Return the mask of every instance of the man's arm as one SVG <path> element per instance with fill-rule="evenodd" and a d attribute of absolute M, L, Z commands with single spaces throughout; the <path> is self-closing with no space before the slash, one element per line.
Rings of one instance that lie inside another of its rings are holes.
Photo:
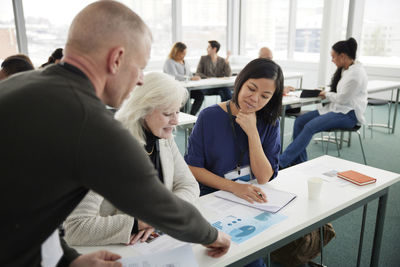
<path fill-rule="evenodd" d="M 205 244 L 210 244 L 217 240 L 217 230 L 205 220 L 195 207 L 172 194 L 159 180 L 153 165 L 144 151 L 143 147 L 131 136 L 129 132 L 123 129 L 120 123 L 110 118 L 106 124 L 103 119 L 93 115 L 93 118 L 89 120 L 85 126 L 80 143 L 82 144 L 77 162 L 81 183 L 102 195 L 121 210 L 182 241 Z"/>
<path fill-rule="evenodd" d="M 205 56 L 201 56 L 199 63 L 197 67 L 196 74 L 196 76 L 200 76 L 202 79 L 207 78 L 207 75 L 205 73 L 205 64 L 206 58 Z"/>
<path fill-rule="evenodd" d="M 226 77 L 230 77 L 231 75 L 231 68 L 229 63 L 224 60 L 223 63 L 223 76 Z"/>

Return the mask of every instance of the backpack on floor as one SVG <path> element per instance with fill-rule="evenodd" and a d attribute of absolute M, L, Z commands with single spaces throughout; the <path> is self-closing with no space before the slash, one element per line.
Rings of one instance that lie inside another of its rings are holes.
<path fill-rule="evenodd" d="M 274 251 L 270 253 L 271 260 L 279 263 L 286 267 L 292 267 L 307 263 L 308 262 L 317 256 L 318 256 L 321 251 L 320 238 L 320 229 L 318 228 L 310 233 Z M 332 224 L 328 223 L 323 226 L 324 246 L 330 242 L 336 235 Z"/>

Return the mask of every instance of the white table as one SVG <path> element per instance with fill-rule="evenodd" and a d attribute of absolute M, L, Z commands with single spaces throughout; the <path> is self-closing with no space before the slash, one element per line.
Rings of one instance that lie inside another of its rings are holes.
<path fill-rule="evenodd" d="M 180 112 L 179 115 L 178 122 L 178 126 L 190 125 L 194 124 L 197 120 L 197 117 L 193 115 L 182 112 Z"/>
<path fill-rule="evenodd" d="M 400 90 L 400 82 L 398 81 L 375 80 L 370 80 L 372 81 L 368 81 L 368 94 L 371 94 L 384 91 L 392 91 L 391 100 L 392 103 L 393 101 L 393 91 L 396 90 L 395 102 L 395 107 L 393 120 L 392 125 L 388 125 L 388 129 L 392 129 L 392 133 L 394 133 L 398 107 Z M 389 113 L 389 118 L 390 116 L 391 108 L 391 104 L 390 106 Z"/>
<path fill-rule="evenodd" d="M 286 80 L 295 79 L 299 81 L 298 86 L 298 88 L 302 88 L 303 73 L 299 72 L 284 72 L 284 79 Z M 236 75 L 242 70 L 244 66 L 242 65 L 233 64 L 231 67 L 232 73 L 236 74 Z"/>
<path fill-rule="evenodd" d="M 235 83 L 236 76 L 230 76 L 232 77 L 211 78 L 203 79 L 196 81 L 186 81 L 180 82 L 189 92 L 195 90 L 200 90 L 217 88 L 224 87 L 230 87 L 234 86 L 234 81 Z M 285 80 L 294 79 L 298 79 L 299 81 L 299 88 L 302 88 L 303 73 L 297 72 L 285 72 L 284 75 Z M 191 105 L 190 99 L 186 102 L 185 108 L 185 112 L 186 112 L 190 111 Z"/>
<path fill-rule="evenodd" d="M 400 174 L 394 173 L 333 157 L 329 156 L 323 156 L 278 172 L 279 176 L 270 183 L 271 187 L 278 189 L 295 193 L 298 197 L 279 212 L 289 217 L 288 218 L 262 232 L 255 237 L 239 245 L 233 243 L 229 251 L 225 256 L 216 259 L 206 256 L 204 247 L 200 245 L 193 245 L 193 251 L 200 266 L 214 267 L 221 266 L 242 266 L 258 258 L 266 256 L 270 252 L 322 226 L 327 223 L 348 213 L 357 208 L 365 205 L 374 199 L 379 198 L 379 203 L 377 215 L 371 260 L 371 266 L 378 266 L 380 250 L 388 191 L 390 186 L 400 181 Z M 334 169 L 338 171 L 342 171 L 351 169 L 368 175 L 377 178 L 377 183 L 365 186 L 357 186 L 350 183 L 344 186 L 340 186 L 333 182 L 324 181 L 320 200 L 309 200 L 307 196 L 307 178 L 311 176 L 325 177 L 320 174 Z M 118 253 L 123 257 L 134 256 L 139 254 L 134 248 L 120 245 L 112 246 L 90 247 L 75 247 L 79 252 L 86 253 L 102 249 L 106 249 Z M 196 205 L 205 217 L 211 221 L 215 220 L 215 214 L 204 208 L 215 196 L 211 194 L 200 198 Z"/>
<path fill-rule="evenodd" d="M 368 81 L 367 90 L 368 94 L 371 94 L 384 91 L 392 91 L 397 90 L 394 103 L 395 106 L 392 124 L 387 126 L 391 129 L 394 134 L 398 107 L 399 102 L 400 88 L 400 82 L 393 81 L 377 80 Z M 290 106 L 292 108 L 300 107 L 303 106 L 322 102 L 322 99 L 318 97 L 312 98 L 300 98 L 296 96 L 284 96 L 283 99 L 282 104 L 281 130 L 281 150 L 283 146 L 284 136 L 284 132 L 285 116 L 286 106 Z M 391 107 L 390 105 L 389 114 L 390 118 Z M 393 99 L 390 100 L 393 102 Z"/>
<path fill-rule="evenodd" d="M 188 131 L 192 128 L 194 124 L 197 120 L 197 117 L 193 115 L 182 112 L 179 113 L 178 126 L 179 126 L 183 128 L 185 135 L 185 152 L 187 151 L 188 139 L 189 134 Z"/>
<path fill-rule="evenodd" d="M 287 80 L 294 79 L 299 81 L 298 86 L 299 89 L 302 89 L 302 85 L 303 79 L 304 74 L 300 72 L 284 72 L 284 79 Z"/>

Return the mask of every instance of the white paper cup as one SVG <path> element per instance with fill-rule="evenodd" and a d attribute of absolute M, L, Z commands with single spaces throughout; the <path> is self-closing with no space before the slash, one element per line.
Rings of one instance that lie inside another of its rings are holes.
<path fill-rule="evenodd" d="M 323 179 L 318 177 L 312 177 L 308 179 L 308 195 L 309 199 L 314 200 L 319 199 L 323 181 Z"/>

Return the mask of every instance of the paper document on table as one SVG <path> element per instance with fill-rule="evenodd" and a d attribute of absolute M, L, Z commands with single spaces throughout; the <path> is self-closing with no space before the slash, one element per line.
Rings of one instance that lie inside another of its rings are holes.
<path fill-rule="evenodd" d="M 239 244 L 257 235 L 273 225 L 278 223 L 283 220 L 287 218 L 287 216 L 280 214 L 275 214 L 255 209 L 250 209 L 243 206 L 237 205 L 243 207 L 243 209 L 239 209 L 224 217 L 212 223 L 213 226 L 227 234 L 231 236 L 231 240 L 236 243 Z"/>
<path fill-rule="evenodd" d="M 186 244 L 177 248 L 159 253 L 154 253 L 150 255 L 141 256 L 135 257 L 123 258 L 118 261 L 122 263 L 123 267 L 198 267 L 197 263 L 190 244 Z"/>
<path fill-rule="evenodd" d="M 136 244 L 132 245 L 132 248 L 139 253 L 143 255 L 145 255 L 162 252 L 168 250 L 187 244 L 188 243 L 180 241 L 176 239 L 175 239 L 168 235 L 156 230 L 151 234 L 146 242 L 142 242 L 138 241 Z"/>
<path fill-rule="evenodd" d="M 330 165 L 324 164 L 314 164 L 303 170 L 299 171 L 295 171 L 294 175 L 300 175 L 299 173 L 306 177 L 320 177 L 324 179 L 323 180 L 341 187 L 350 185 L 349 184 L 349 183 L 342 179 L 337 177 L 337 174 L 338 170 L 333 170 Z"/>
<path fill-rule="evenodd" d="M 291 91 L 286 94 L 288 96 L 298 97 L 299 99 L 301 92 L 301 90 L 297 90 L 295 91 Z"/>
<path fill-rule="evenodd" d="M 338 177 L 337 176 L 338 171 L 334 170 L 331 170 L 329 171 L 321 174 L 325 175 L 322 177 L 321 178 L 326 181 L 337 185 L 342 187 L 348 185 L 347 181 L 342 179 Z"/>
<path fill-rule="evenodd" d="M 285 206 L 297 196 L 292 193 L 278 190 L 270 188 L 268 185 L 256 185 L 263 190 L 267 197 L 267 203 L 262 203 L 254 202 L 253 204 L 229 192 L 220 190 L 215 193 L 215 196 L 255 208 L 270 212 L 275 213 L 277 212 Z M 246 184 L 246 182 L 236 181 L 240 183 Z"/>

